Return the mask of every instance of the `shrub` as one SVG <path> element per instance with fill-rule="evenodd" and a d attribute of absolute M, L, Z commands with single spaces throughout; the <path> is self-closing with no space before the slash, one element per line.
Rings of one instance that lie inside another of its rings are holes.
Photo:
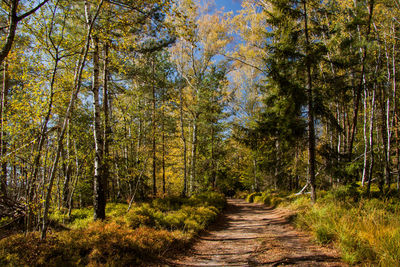
<path fill-rule="evenodd" d="M 171 196 L 163 199 L 161 198 L 154 199 L 152 202 L 152 207 L 155 207 L 153 208 L 158 209 L 164 212 L 168 211 L 177 210 L 181 208 L 181 206 L 187 202 L 187 199 L 183 198 L 184 197 Z"/>
<path fill-rule="evenodd" d="M 148 203 L 145 203 L 140 206 L 136 206 L 131 209 L 125 216 L 127 224 L 132 228 L 136 228 L 140 226 L 143 226 L 158 227 L 160 224 L 161 219 L 163 216 L 162 212 L 151 207 Z"/>
<path fill-rule="evenodd" d="M 254 202 L 254 198 L 257 196 L 259 196 L 262 194 L 258 192 L 255 192 L 250 194 L 246 197 L 246 201 L 250 203 L 253 203 Z"/>
<path fill-rule="evenodd" d="M 327 202 L 333 202 L 352 203 L 357 202 L 360 198 L 360 193 L 357 189 L 358 185 L 354 183 L 352 184 L 347 185 L 343 186 L 340 186 L 328 192 L 322 199 Z"/>
<path fill-rule="evenodd" d="M 204 229 L 208 225 L 216 218 L 218 213 L 218 209 L 210 207 L 193 207 L 185 206 L 180 210 L 170 213 L 164 218 L 163 223 L 164 227 L 172 229 L 179 229 L 188 230 L 193 232 L 197 232 Z"/>
<path fill-rule="evenodd" d="M 268 206 L 271 205 L 271 198 L 269 193 L 268 192 L 264 192 L 260 195 L 255 195 L 253 199 L 254 204 L 255 203 L 258 203 L 263 204 Z"/>
<path fill-rule="evenodd" d="M 179 248 L 184 246 L 192 238 L 194 234 L 203 229 L 216 218 L 221 209 L 225 206 L 226 201 L 224 195 L 214 192 L 205 192 L 187 199 L 175 197 L 168 198 L 161 200 L 153 200 L 151 204 L 145 203 L 133 206 L 130 211 L 126 213 L 127 205 L 122 203 L 111 203 L 106 206 L 106 213 L 109 221 L 101 222 L 93 222 L 93 209 L 77 209 L 72 211 L 70 225 L 73 230 L 49 233 L 46 240 L 41 241 L 38 233 L 31 233 L 26 236 L 22 235 L 15 235 L 0 241 L 0 266 L 8 265 L 17 266 L 23 265 L 30 266 L 44 265 L 51 266 L 99 265 L 114 266 L 136 265 L 141 264 L 143 258 L 151 259 L 165 252 L 172 246 Z M 51 215 L 60 220 L 64 216 L 62 212 L 56 212 Z"/>
<path fill-rule="evenodd" d="M 127 213 L 126 212 L 128 207 L 128 204 L 124 203 L 107 203 L 106 208 L 106 216 L 109 217 L 113 218 L 114 217 L 122 216 Z"/>
<path fill-rule="evenodd" d="M 220 210 L 221 211 L 226 205 L 226 199 L 224 195 L 220 193 L 212 191 L 208 191 L 195 195 L 191 196 L 188 201 L 187 204 L 191 206 L 213 206 Z"/>
<path fill-rule="evenodd" d="M 113 223 L 96 222 L 90 224 L 87 229 L 80 229 L 50 234 L 46 240 L 41 241 L 38 233 L 32 233 L 26 236 L 22 235 L 17 235 L 4 239 L 0 241 L 0 265 L 3 266 L 7 265 L 18 266 L 24 265 L 31 266 L 43 265 L 50 266 L 93 265 L 120 266 L 130 265 L 142 262 L 142 258 L 152 259 L 165 252 L 173 245 L 181 245 L 189 242 L 187 236 L 178 231 L 171 232 L 164 230 L 157 230 L 147 227 L 141 227 L 133 229 Z"/>
<path fill-rule="evenodd" d="M 246 198 L 249 193 L 250 192 L 244 191 L 237 191 L 234 196 L 234 198 L 239 199 L 246 199 Z"/>

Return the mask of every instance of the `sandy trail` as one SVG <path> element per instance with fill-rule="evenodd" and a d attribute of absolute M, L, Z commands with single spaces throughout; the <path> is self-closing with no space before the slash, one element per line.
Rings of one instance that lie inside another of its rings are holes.
<path fill-rule="evenodd" d="M 233 199 L 229 199 L 227 208 L 224 213 L 214 225 L 210 228 L 208 232 L 200 236 L 193 246 L 186 254 L 168 263 L 168 266 L 283 266 L 347 266 L 341 262 L 340 258 L 334 250 L 316 245 L 310 239 L 307 235 L 296 230 L 290 225 L 288 220 L 290 212 L 280 209 L 272 209 L 260 204 L 248 203 L 242 200 Z"/>

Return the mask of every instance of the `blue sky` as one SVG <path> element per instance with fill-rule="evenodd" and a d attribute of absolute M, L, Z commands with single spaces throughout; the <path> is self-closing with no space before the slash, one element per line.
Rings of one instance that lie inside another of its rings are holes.
<path fill-rule="evenodd" d="M 219 9 L 222 7 L 224 7 L 224 9 L 226 12 L 229 11 L 234 11 L 234 12 L 240 9 L 241 9 L 241 0 L 215 0 L 215 3 L 218 9 Z"/>

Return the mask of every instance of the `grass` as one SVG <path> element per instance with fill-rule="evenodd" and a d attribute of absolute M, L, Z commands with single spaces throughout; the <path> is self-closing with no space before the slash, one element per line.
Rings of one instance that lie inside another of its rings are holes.
<path fill-rule="evenodd" d="M 226 202 L 225 197 L 221 194 L 213 192 L 207 192 L 187 198 L 174 197 L 154 200 L 149 203 L 136 204 L 130 211 L 126 213 L 127 205 L 119 203 L 111 203 L 107 205 L 106 210 L 107 220 L 103 222 L 92 222 L 93 210 L 88 208 L 72 210 L 70 221 L 66 222 L 65 214 L 55 211 L 51 216 L 52 220 L 59 223 L 65 222 L 69 230 L 49 233 L 45 241 L 40 240 L 40 235 L 36 232 L 25 235 L 19 234 L 0 240 L 0 266 L 36 266 L 40 265 L 53 266 L 87 265 L 92 266 L 104 265 L 109 266 L 144 265 L 147 260 L 155 259 L 174 249 L 179 249 L 188 244 L 194 235 L 207 227 L 224 207 Z"/>
<path fill-rule="evenodd" d="M 376 198 L 367 198 L 363 189 L 353 185 L 343 186 L 328 192 L 320 192 L 318 202 L 312 206 L 308 196 L 293 196 L 286 198 L 285 205 L 290 208 L 297 211 L 295 222 L 296 226 L 311 232 L 314 236 L 316 241 L 322 244 L 334 243 L 340 250 L 344 261 L 352 265 L 379 266 L 400 266 L 400 201 L 396 196 Z"/>

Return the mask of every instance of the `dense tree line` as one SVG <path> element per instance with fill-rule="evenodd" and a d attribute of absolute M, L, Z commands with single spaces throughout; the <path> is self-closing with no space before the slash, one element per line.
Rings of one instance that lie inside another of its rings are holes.
<path fill-rule="evenodd" d="M 267 185 L 289 190 L 306 184 L 310 185 L 312 199 L 315 200 L 315 191 L 317 187 L 326 189 L 334 185 L 360 182 L 369 189 L 372 182 L 377 182 L 382 192 L 390 189 L 394 183 L 399 191 L 398 113 L 397 72 L 398 20 L 398 1 L 304 1 L 272 0 L 268 1 L 243 1 L 244 8 L 238 22 L 245 20 L 245 26 L 239 26 L 238 30 L 248 42 L 235 55 L 242 63 L 258 70 L 254 90 L 262 95 L 257 113 L 247 115 L 245 121 L 238 122 L 237 133 L 238 139 L 253 149 L 254 170 L 263 170 L 263 182 Z M 249 28 L 261 30 L 249 36 Z M 254 182 L 258 179 L 255 172 Z"/>
<path fill-rule="evenodd" d="M 329 188 L 335 185 L 358 182 L 368 187 L 375 181 L 383 192 L 395 184 L 399 190 L 399 138 L 397 78 L 398 16 L 399 4 L 397 0 L 334 1 L 294 0 L 243 0 L 241 11 L 236 14 L 215 10 L 212 5 L 201 5 L 197 1 L 142 0 L 16 1 L 1 1 L 0 17 L 1 61 L 0 149 L 1 159 L 0 193 L 0 218 L 10 217 L 21 222 L 26 230 L 41 229 L 45 238 L 49 213 L 58 208 L 69 215 L 74 207 L 94 205 L 94 219 L 104 219 L 106 201 L 133 202 L 150 196 L 181 195 L 187 196 L 199 191 L 215 189 L 229 194 L 236 190 L 260 190 L 266 188 L 297 190 L 309 184 L 314 202 L 318 188 Z"/>

